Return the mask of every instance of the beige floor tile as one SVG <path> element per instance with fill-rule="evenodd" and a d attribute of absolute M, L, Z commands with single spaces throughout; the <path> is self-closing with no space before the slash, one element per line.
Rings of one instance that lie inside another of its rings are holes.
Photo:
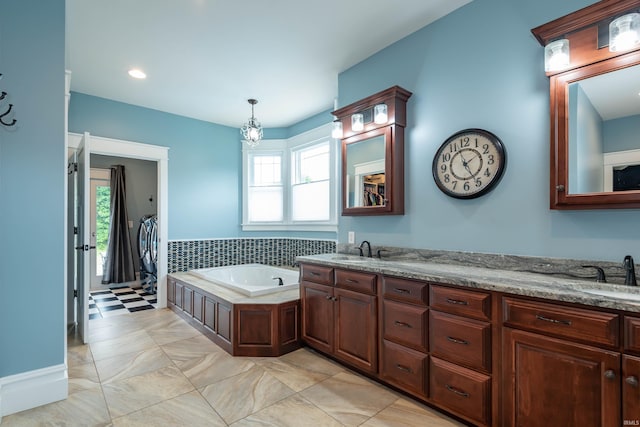
<path fill-rule="evenodd" d="M 343 424 L 350 426 L 356 426 L 362 423 L 397 400 L 397 396 L 392 392 L 381 386 L 354 374 L 343 372 L 299 393 L 304 397 Z"/>
<path fill-rule="evenodd" d="M 435 427 L 449 427 L 464 426 L 464 425 L 439 413 L 434 410 L 405 399 L 401 398 L 362 424 L 362 427 L 420 427 L 424 426 Z"/>
<path fill-rule="evenodd" d="M 203 388 L 200 392 L 222 418 L 230 424 L 266 407 L 293 394 L 294 391 L 268 373 L 262 368 L 256 365 L 250 369 L 237 375 L 215 383 Z"/>
<path fill-rule="evenodd" d="M 69 346 L 67 352 L 67 362 L 68 366 L 72 366 L 83 365 L 89 363 L 93 363 L 93 356 L 89 345 L 83 345 Z"/>
<path fill-rule="evenodd" d="M 72 394 L 65 400 L 53 403 L 15 414 L 2 417 L 2 427 L 36 427 L 45 426 L 76 427 L 105 426 L 110 425 L 110 418 L 101 389 L 98 387 L 87 390 L 81 391 Z"/>
<path fill-rule="evenodd" d="M 161 368 L 172 365 L 172 362 L 159 347 L 155 347 L 133 353 L 128 353 L 96 361 L 95 365 L 101 381 L 104 384 L 154 371 Z"/>
<path fill-rule="evenodd" d="M 175 366 L 170 366 L 141 375 L 109 383 L 102 386 L 109 411 L 114 418 L 119 417 L 191 391 L 195 388 Z"/>
<path fill-rule="evenodd" d="M 68 369 L 68 393 L 70 394 L 100 386 L 100 381 L 94 363 L 86 363 L 88 364 L 70 366 Z"/>
<path fill-rule="evenodd" d="M 143 409 L 125 416 L 113 419 L 113 427 L 137 427 L 160 426 L 166 427 L 171 426 L 198 427 L 224 427 L 227 425 L 200 394 L 196 390 Z"/>
<path fill-rule="evenodd" d="M 343 425 L 305 399 L 299 393 L 276 403 L 231 425 L 231 427 L 342 427 Z"/>
<path fill-rule="evenodd" d="M 170 359 L 180 366 L 180 364 L 195 359 L 199 359 L 211 353 L 225 352 L 223 350 L 206 337 L 200 334 L 194 337 L 162 345 L 161 347 Z"/>
<path fill-rule="evenodd" d="M 278 358 L 265 358 L 257 361 L 262 367 L 285 384 L 297 392 L 301 391 L 322 381 L 340 372 L 345 371 L 340 366 L 306 349 L 301 349 Z"/>
<path fill-rule="evenodd" d="M 255 366 L 255 363 L 247 359 L 241 358 L 235 358 L 222 351 L 208 353 L 198 358 L 180 362 L 174 362 L 184 374 L 193 384 L 197 388 L 201 388 L 208 385 L 239 374 L 248 370 Z"/>
<path fill-rule="evenodd" d="M 158 345 L 161 345 L 201 335 L 201 333 L 183 320 L 178 318 L 170 319 L 170 322 L 163 322 L 162 326 L 158 326 L 146 328 L 146 330 Z"/>
<path fill-rule="evenodd" d="M 136 352 L 157 346 L 155 342 L 145 330 L 138 330 L 136 331 L 122 334 L 116 338 L 91 343 L 90 345 L 92 354 L 95 361 L 104 359 L 124 354 Z"/>

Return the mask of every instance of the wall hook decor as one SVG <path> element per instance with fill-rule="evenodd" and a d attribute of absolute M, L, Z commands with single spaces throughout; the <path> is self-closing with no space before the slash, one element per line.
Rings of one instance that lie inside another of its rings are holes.
<path fill-rule="evenodd" d="M 1 114 L 0 115 L 0 122 L 3 126 L 10 127 L 15 125 L 17 121 L 17 120 L 12 118 L 10 122 L 8 120 L 10 119 L 6 119 L 4 118 L 11 114 L 13 106 L 13 104 L 9 103 L 8 106 L 5 111 Z M 4 91 L 3 90 L 0 94 L 0 101 L 5 99 L 8 94 Z M 2 78 L 2 74 L 0 74 L 0 79 Z"/>

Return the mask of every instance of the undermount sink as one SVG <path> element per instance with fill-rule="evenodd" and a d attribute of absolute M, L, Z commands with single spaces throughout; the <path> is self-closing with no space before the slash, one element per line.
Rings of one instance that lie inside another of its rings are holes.
<path fill-rule="evenodd" d="M 587 290 L 583 290 L 583 292 L 595 295 L 613 298 L 620 299 L 636 301 L 640 302 L 640 294 L 636 293 L 624 292 L 619 292 L 607 290 L 595 289 L 591 289 Z"/>

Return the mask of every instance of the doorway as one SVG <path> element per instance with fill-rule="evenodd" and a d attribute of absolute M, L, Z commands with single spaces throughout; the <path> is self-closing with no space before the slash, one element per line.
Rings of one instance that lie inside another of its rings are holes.
<path fill-rule="evenodd" d="M 77 150 L 83 147 L 88 153 L 130 159 L 150 160 L 154 163 L 157 174 L 157 201 L 158 235 L 158 269 L 156 289 L 157 293 L 157 308 L 166 308 L 166 282 L 168 251 L 167 238 L 168 230 L 167 224 L 168 208 L 168 148 L 159 146 L 93 136 L 88 133 L 82 134 L 68 133 L 69 146 L 70 150 Z M 77 311 L 76 320 L 84 342 L 88 341 L 88 312 L 87 308 L 89 296 L 90 280 L 88 273 L 83 280 L 78 279 L 74 286 L 68 285 L 67 292 L 79 291 L 74 305 Z M 81 241 L 76 245 L 88 249 L 92 246 L 90 240 L 89 225 L 86 224 L 86 234 L 80 230 Z M 87 270 L 89 270 L 89 256 L 86 252 L 81 250 L 78 254 L 78 260 L 77 265 L 83 264 L 83 258 L 87 258 Z M 85 211 L 89 213 L 89 198 L 87 193 Z M 74 307 L 67 307 L 68 312 L 73 311 Z M 70 271 L 69 278 L 74 275 Z"/>

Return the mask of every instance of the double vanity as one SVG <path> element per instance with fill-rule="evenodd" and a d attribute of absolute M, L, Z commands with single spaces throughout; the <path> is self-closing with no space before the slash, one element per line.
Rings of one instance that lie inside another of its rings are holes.
<path fill-rule="evenodd" d="M 402 257 L 388 260 L 340 254 L 325 254 L 300 257 L 301 338 L 305 344 L 365 374 L 474 425 L 483 426 L 615 426 L 640 425 L 640 290 L 634 287 L 598 283 L 581 278 L 564 278 L 547 272 L 535 273 L 508 269 L 477 267 L 461 262 L 446 263 Z"/>

